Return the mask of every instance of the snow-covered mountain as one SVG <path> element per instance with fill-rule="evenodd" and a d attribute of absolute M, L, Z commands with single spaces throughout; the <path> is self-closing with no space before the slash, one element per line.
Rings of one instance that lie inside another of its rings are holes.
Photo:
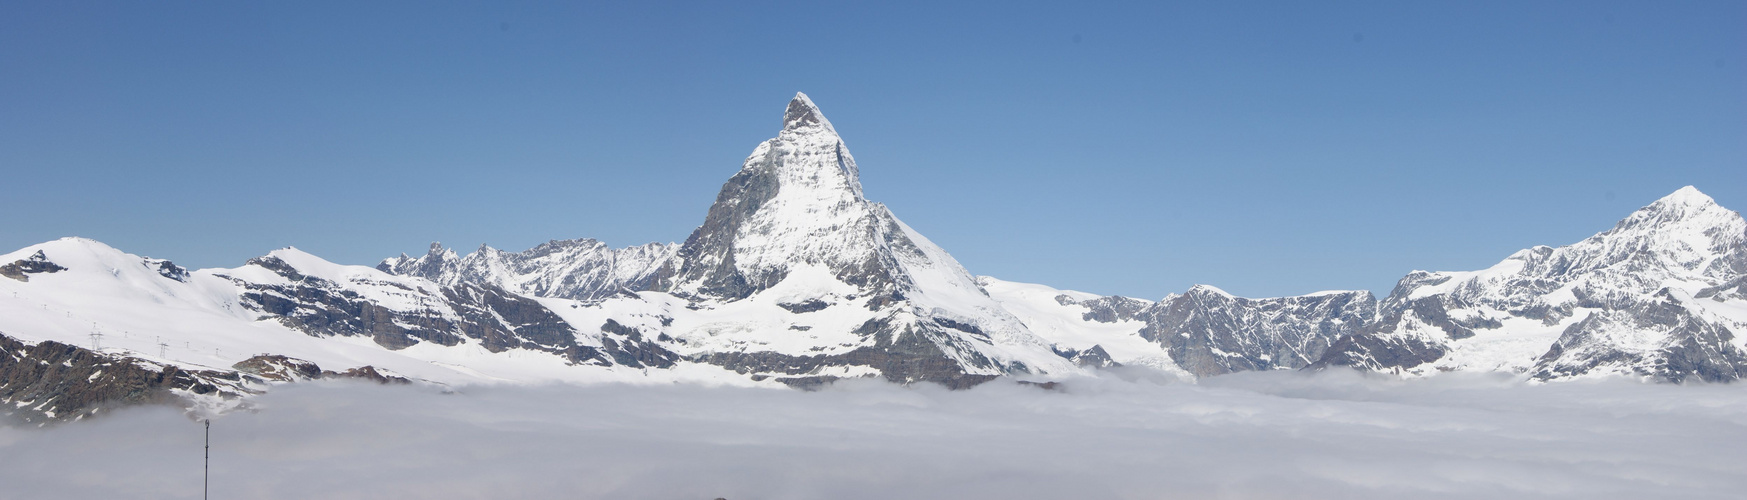
<path fill-rule="evenodd" d="M 1029 328 L 1051 341 L 1059 353 L 1084 365 L 1139 365 L 1195 378 L 1241 371 L 1303 368 L 1320 359 L 1331 344 L 1367 325 L 1375 315 L 1376 301 L 1366 291 L 1328 291 L 1300 296 L 1252 299 L 1237 297 L 1209 285 L 1198 285 L 1182 294 L 1173 294 L 1155 302 L 1116 296 L 1099 296 L 983 277 L 985 288 L 1005 307 L 1019 315 Z"/>
<path fill-rule="evenodd" d="M 445 285 L 468 283 L 491 285 L 525 295 L 583 300 L 596 300 L 619 293 L 649 288 L 655 274 L 678 250 L 678 245 L 653 243 L 614 250 L 593 238 L 570 240 L 553 240 L 522 252 L 510 253 L 482 245 L 478 250 L 463 257 L 433 242 L 427 254 L 415 259 L 405 254 L 382 261 L 376 268 L 392 274 L 421 277 Z"/>
<path fill-rule="evenodd" d="M 1410 273 L 1381 303 L 1365 291 L 1332 291 L 1293 297 L 1241 298 L 1204 284 L 1154 301 L 1092 294 L 974 276 L 944 251 L 863 194 L 855 161 L 833 126 L 804 94 L 788 103 L 778 136 L 759 144 L 726 183 L 699 227 L 681 244 L 652 244 L 616 249 L 591 239 L 556 240 L 516 254 L 483 246 L 465 257 L 434 243 L 423 257 L 398 256 L 373 267 L 340 265 L 288 247 L 232 268 L 189 271 L 164 260 L 129 254 L 92 240 L 68 237 L 0 255 L 0 410 L 28 420 L 79 418 L 115 404 L 179 400 L 214 411 L 236 406 L 276 383 L 334 377 L 447 384 L 617 381 L 634 383 L 693 382 L 810 387 L 846 376 L 966 387 L 1001 376 L 1049 381 L 1119 366 L 1148 368 L 1186 379 L 1242 371 L 1341 366 L 1413 376 L 1445 371 L 1500 371 L 1546 380 L 1620 373 L 1659 380 L 1733 380 L 1747 373 L 1741 331 L 1747 327 L 1747 222 L 1689 186 L 1644 208 L 1607 231 L 1568 247 L 1525 249 L 1486 271 Z"/>
<path fill-rule="evenodd" d="M 829 340 L 790 335 L 767 342 L 724 341 L 717 326 L 672 332 L 687 353 L 736 370 L 777 376 L 810 374 L 822 366 L 858 367 L 897 381 L 929 380 L 953 385 L 970 384 L 1003 374 L 1051 374 L 1075 370 L 983 291 L 972 276 L 946 252 L 901 222 L 884 206 L 864 198 L 856 162 L 833 126 L 807 96 L 799 93 L 787 106 L 779 136 L 761 143 L 723 187 L 704 221 L 658 274 L 651 289 L 690 299 L 703 309 L 737 310 L 739 303 L 771 303 L 791 314 L 769 327 L 805 332 L 829 323 L 836 334 Z"/>
<path fill-rule="evenodd" d="M 1736 380 L 1747 373 L 1743 339 L 1733 333 L 1747 331 L 1747 302 L 1739 291 L 1747 271 L 1747 224 L 1739 213 L 1725 209 L 1690 185 L 1637 211 L 1607 230 L 1572 245 L 1556 248 L 1542 246 L 1519 251 L 1489 269 L 1469 272 L 1415 272 L 1404 277 L 1380 307 L 1378 320 L 1358 334 L 1344 339 L 1318 364 L 1412 373 L 1458 370 L 1495 370 L 1531 374 L 1542 379 L 1601 374 L 1630 374 L 1677 382 L 1693 378 L 1711 381 Z"/>
<path fill-rule="evenodd" d="M 613 250 L 592 240 L 556 241 L 515 255 L 484 247 L 463 259 L 435 244 L 425 257 L 387 259 L 377 268 L 399 275 L 424 277 L 446 285 L 485 284 L 540 297 L 583 299 L 612 314 L 631 314 L 622 322 L 660 331 L 675 352 L 756 377 L 807 385 L 844 375 L 877 375 L 896 381 L 931 381 L 953 386 L 969 385 L 1000 375 L 1045 375 L 1078 371 L 980 289 L 973 276 L 942 250 L 898 220 L 885 206 L 868 200 L 863 194 L 855 161 L 833 126 L 807 96 L 799 93 L 786 107 L 779 135 L 758 145 L 724 186 L 700 227 L 678 248 L 656 244 Z"/>
<path fill-rule="evenodd" d="M 127 397 L 142 401 L 187 396 L 212 409 L 236 405 L 236 397 L 266 389 L 268 382 L 287 380 L 285 366 L 296 365 L 314 373 L 377 379 L 400 378 L 443 384 L 682 380 L 745 384 L 753 381 L 722 369 L 685 361 L 642 330 L 614 322 L 606 312 L 575 300 L 526 297 L 489 284 L 466 283 L 443 285 L 423 278 L 395 276 L 370 267 L 338 265 L 292 248 L 277 250 L 237 268 L 188 271 L 167 261 L 134 256 L 89 239 L 63 238 L 0 256 L 6 279 L 0 279 L 0 335 L 18 344 L 0 346 L 12 356 L 0 355 L 0 397 L 20 419 L 75 417 L 98 408 L 88 395 L 114 391 L 104 374 L 127 375 Z"/>
<path fill-rule="evenodd" d="M 1375 313 L 1376 301 L 1367 291 L 1330 291 L 1301 296 L 1254 299 L 1237 297 L 1211 286 L 1199 285 L 1183 294 L 1171 297 L 1140 314 L 1147 326 L 1140 331 L 1143 337 L 1166 346 L 1173 360 L 1195 376 L 1207 376 L 1242 371 L 1302 368 L 1320 359 L 1331 344 L 1365 326 Z"/>

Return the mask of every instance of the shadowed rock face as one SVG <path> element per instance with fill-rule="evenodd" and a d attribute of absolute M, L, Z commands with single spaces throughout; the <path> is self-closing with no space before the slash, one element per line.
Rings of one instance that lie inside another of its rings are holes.
<path fill-rule="evenodd" d="M 1143 314 L 1153 303 L 1120 296 L 1109 296 L 1083 301 L 1076 301 L 1065 295 L 1056 297 L 1057 302 L 1063 304 L 1079 304 L 1090 309 L 1082 315 L 1084 320 L 1110 323 L 1142 319 Z"/>
<path fill-rule="evenodd" d="M 1380 371 L 1484 370 L 1507 369 L 1546 379 L 1605 373 L 1626 374 L 1673 382 L 1688 380 L 1722 381 L 1739 379 L 1747 367 L 1731 330 L 1747 326 L 1719 311 L 1747 307 L 1740 290 L 1747 271 L 1747 221 L 1689 186 L 1634 212 L 1613 227 L 1575 244 L 1557 248 L 1541 246 L 1518 252 L 1488 270 L 1453 273 L 1416 271 L 1403 278 L 1381 307 L 1378 322 L 1336 345 L 1316 366 L 1347 366 Z M 1473 363 L 1499 363 L 1499 352 L 1468 360 L 1457 347 L 1482 335 L 1498 338 L 1537 329 L 1559 333 L 1558 340 L 1540 351 L 1506 353 L 1501 367 Z"/>
<path fill-rule="evenodd" d="M 323 370 L 314 363 L 280 355 L 259 355 L 235 364 L 232 370 L 191 370 L 132 357 L 106 353 L 48 340 L 31 345 L 0 333 L 0 414 L 6 420 L 39 425 L 90 418 L 110 409 L 141 404 L 158 404 L 187 409 L 200 406 L 195 400 L 230 400 L 262 392 L 269 382 L 297 382 L 322 379 L 356 379 L 388 384 L 408 384 L 411 380 L 366 365 L 339 372 Z"/>
<path fill-rule="evenodd" d="M 452 319 L 434 315 L 396 313 L 339 284 L 321 278 L 305 275 L 280 259 L 268 256 L 250 260 L 248 264 L 268 269 L 292 282 L 288 285 L 262 284 L 238 280 L 245 290 L 242 296 L 243 305 L 271 316 L 287 326 L 317 337 L 334 336 L 364 336 L 389 349 L 403 349 L 423 340 L 452 347 L 462 340 L 456 333 L 459 329 Z"/>
<path fill-rule="evenodd" d="M 843 354 L 801 356 L 787 355 L 771 352 L 729 352 L 709 353 L 697 356 L 692 360 L 722 366 L 740 373 L 781 374 L 776 380 L 797 388 L 815 388 L 841 377 L 820 373 L 833 367 L 860 366 L 877 369 L 885 380 L 897 383 L 931 382 L 955 389 L 966 388 L 994 379 L 996 375 L 966 373 L 963 366 L 940 348 L 942 344 L 950 345 L 963 340 L 938 328 L 906 326 L 895 335 L 888 333 L 895 329 L 890 323 L 876 320 L 863 325 L 856 332 L 874 337 L 874 343 Z M 989 359 L 970 360 L 985 366 L 993 363 Z"/>
<path fill-rule="evenodd" d="M 40 250 L 30 257 L 0 266 L 0 275 L 9 278 L 28 283 L 30 274 L 59 272 L 68 269 L 48 260 L 47 256 Z"/>
<path fill-rule="evenodd" d="M 785 108 L 784 127 L 775 138 L 760 144 L 723 186 L 704 220 L 651 282 L 650 290 L 670 293 L 696 302 L 721 303 L 746 300 L 785 282 L 798 269 L 824 269 L 834 281 L 854 287 L 866 309 L 878 314 L 852 333 L 861 339 L 849 352 L 828 345 L 836 354 L 802 355 L 739 349 L 695 354 L 689 359 L 803 385 L 829 380 L 833 368 L 859 367 L 879 372 L 885 379 L 901 382 L 928 381 L 957 386 L 987 379 L 997 373 L 1025 372 L 1029 366 L 984 355 L 999 340 L 1029 334 L 1020 323 L 998 307 L 956 261 L 904 227 L 885 207 L 864 198 L 854 160 L 828 120 L 805 96 L 799 95 Z M 832 302 L 818 297 L 785 297 L 779 306 L 793 314 L 824 314 Z M 962 311 L 917 301 L 925 297 L 954 297 L 953 304 L 987 302 L 982 310 Z M 796 332 L 812 331 L 812 326 L 785 327 Z"/>
<path fill-rule="evenodd" d="M 375 382 L 382 384 L 411 384 L 411 380 L 401 376 L 388 374 L 370 365 L 353 368 L 340 372 L 321 369 L 316 363 L 280 355 L 256 355 L 235 364 L 231 367 L 244 373 L 272 382 L 299 382 L 324 379 L 352 379 Z"/>
<path fill-rule="evenodd" d="M 1451 308 L 1445 296 L 1432 296 L 1421 299 L 1401 301 L 1402 305 L 1388 308 L 1382 317 L 1353 332 L 1332 345 L 1311 365 L 1312 369 L 1324 369 L 1330 366 L 1345 366 L 1378 371 L 1387 371 L 1418 367 L 1435 361 L 1444 356 L 1448 350 L 1439 339 L 1459 340 L 1475 336 L 1473 328 L 1450 318 L 1447 311 Z M 1437 337 L 1429 339 L 1413 335 L 1395 335 L 1402 324 L 1422 325 L 1435 329 Z M 1483 322 L 1480 326 L 1498 328 L 1495 322 Z"/>
<path fill-rule="evenodd" d="M 432 290 L 415 289 L 393 282 L 339 283 L 304 274 L 282 260 L 271 256 L 251 260 L 249 264 L 265 268 L 289 280 L 291 284 L 266 284 L 235 280 L 245 290 L 240 297 L 244 306 L 266 314 L 285 325 L 314 336 L 364 336 L 389 349 L 402 349 L 424 341 L 452 347 L 470 339 L 492 353 L 519 348 L 560 354 L 573 363 L 609 366 L 617 359 L 662 359 L 676 356 L 652 343 L 626 339 L 622 343 L 609 337 L 604 347 L 578 345 L 576 330 L 537 301 L 488 284 L 465 283 Z M 393 287 L 397 292 L 413 295 L 428 306 L 411 311 L 390 309 L 364 296 L 357 288 L 365 286 Z"/>
<path fill-rule="evenodd" d="M 1699 299 L 1708 299 L 1719 302 L 1730 300 L 1747 300 L 1747 271 L 1743 275 L 1719 285 L 1703 289 L 1693 296 Z"/>
<path fill-rule="evenodd" d="M 258 355 L 234 364 L 232 368 L 242 372 L 251 374 L 270 381 L 283 382 L 294 382 L 318 379 L 323 376 L 323 371 L 319 366 L 312 362 L 280 355 Z"/>
<path fill-rule="evenodd" d="M 456 286 L 468 283 L 494 286 L 524 295 L 594 301 L 630 291 L 643 290 L 650 287 L 657 273 L 677 249 L 677 245 L 654 243 L 615 250 L 594 239 L 571 240 L 553 240 L 522 252 L 511 253 L 484 246 L 464 258 L 438 244 L 432 244 L 427 254 L 416 259 L 405 255 L 385 260 L 376 268 L 392 274 L 421 277 L 446 286 Z"/>
<path fill-rule="evenodd" d="M 706 216 L 704 224 L 694 230 L 676 254 L 676 261 L 670 261 L 663 270 L 657 273 L 651 289 L 659 291 L 674 290 L 679 283 L 696 283 L 695 293 L 703 296 L 730 299 L 743 299 L 780 281 L 787 274 L 779 271 L 769 276 L 749 278 L 736 267 L 734 242 L 742 227 L 765 203 L 775 197 L 780 185 L 773 164 L 780 160 L 772 150 L 767 150 L 760 163 L 742 169 L 726 182 Z"/>
<path fill-rule="evenodd" d="M 1055 352 L 1059 355 L 1070 360 L 1077 366 L 1088 368 L 1105 368 L 1120 367 L 1120 363 L 1115 362 L 1101 345 L 1095 344 L 1091 347 L 1081 350 L 1056 348 Z"/>
<path fill-rule="evenodd" d="M 1448 351 L 1443 345 L 1412 337 L 1395 338 L 1382 336 L 1368 331 L 1340 338 L 1332 345 L 1318 361 L 1308 366 L 1307 369 L 1320 370 L 1335 366 L 1343 366 L 1373 371 L 1397 371 L 1401 368 L 1411 368 L 1433 362 L 1442 357 Z"/>
<path fill-rule="evenodd" d="M 1597 312 L 1570 326 L 1548 352 L 1539 359 L 1532 373 L 1534 377 L 1542 380 L 1607 371 L 1628 373 L 1674 383 L 1696 380 L 1708 382 L 1732 382 L 1747 375 L 1747 355 L 1733 344 L 1734 334 L 1726 327 L 1700 317 L 1671 291 L 1665 289 L 1654 296 L 1631 307 Z M 1649 344 L 1624 343 L 1616 337 L 1645 337 L 1648 333 L 1656 338 Z"/>
<path fill-rule="evenodd" d="M 919 249 L 900 228 L 888 210 L 863 198 L 854 159 L 831 125 L 805 96 L 798 96 L 785 108 L 784 127 L 777 137 L 759 145 L 740 170 L 724 184 L 704 220 L 651 283 L 650 289 L 700 298 L 726 300 L 741 300 L 783 281 L 794 265 L 815 265 L 827 268 L 838 280 L 867 290 L 866 295 L 896 292 L 912 284 L 895 253 L 921 254 Z"/>
<path fill-rule="evenodd" d="M 606 350 L 617 364 L 637 368 L 672 368 L 682 357 L 662 347 L 652 339 L 645 336 L 639 329 L 622 325 L 615 320 L 608 319 L 601 327 L 602 332 L 619 335 L 619 339 L 609 336 L 602 339 Z"/>
<path fill-rule="evenodd" d="M 176 265 L 168 260 L 148 259 L 145 263 L 147 266 L 157 271 L 159 275 L 180 282 L 188 282 L 191 276 L 188 270 Z"/>
<path fill-rule="evenodd" d="M 1141 314 L 1147 325 L 1139 332 L 1143 338 L 1164 345 L 1174 361 L 1192 375 L 1205 376 L 1241 371 L 1303 368 L 1321 358 L 1330 345 L 1366 326 L 1375 308 L 1375 301 L 1367 291 L 1343 292 L 1306 296 L 1254 299 L 1235 297 L 1210 287 L 1198 286 L 1184 294 L 1159 302 Z"/>
<path fill-rule="evenodd" d="M 51 341 L 28 345 L 8 336 L 0 335 L 0 409 L 11 419 L 33 424 L 82 419 L 98 413 L 104 409 L 137 404 L 164 404 L 182 407 L 189 406 L 188 395 L 202 395 L 229 398 L 248 393 L 243 377 L 234 372 L 187 370 L 171 365 L 160 365 L 129 357 L 114 356 L 74 346 Z"/>

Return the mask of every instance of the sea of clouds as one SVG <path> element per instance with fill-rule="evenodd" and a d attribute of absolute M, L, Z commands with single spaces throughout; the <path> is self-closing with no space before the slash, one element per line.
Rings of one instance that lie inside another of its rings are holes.
<path fill-rule="evenodd" d="M 1449 375 L 1407 381 L 1333 373 L 1241 373 L 1186 384 L 1131 374 L 1073 381 L 1051 390 L 997 381 L 964 392 L 854 380 L 815 392 L 776 389 L 629 385 L 435 388 L 322 382 L 284 386 L 254 400 L 253 409 L 221 415 L 212 421 L 211 498 L 307 499 L 452 498 L 754 499 L 1453 498 L 1739 498 L 1747 492 L 1747 385 L 1673 386 L 1613 380 L 1533 384 L 1491 376 Z M 144 407 L 48 428 L 0 426 L 0 498 L 200 498 L 202 426 L 173 408 Z"/>

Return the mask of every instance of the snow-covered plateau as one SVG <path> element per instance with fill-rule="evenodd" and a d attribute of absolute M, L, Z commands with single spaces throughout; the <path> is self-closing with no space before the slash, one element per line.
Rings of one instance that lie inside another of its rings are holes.
<path fill-rule="evenodd" d="M 815 388 L 850 377 L 968 388 L 1002 377 L 1039 384 L 1096 376 L 1103 369 L 1143 370 L 1184 381 L 1237 372 L 1345 367 L 1409 378 L 1447 372 L 1494 373 L 1530 382 L 1625 376 L 1644 380 L 1728 382 L 1747 375 L 1747 287 L 1747 222 L 1690 186 L 1645 206 L 1607 230 L 1569 246 L 1523 249 L 1484 271 L 1410 273 L 1381 301 L 1366 291 L 1333 291 L 1293 297 L 1243 298 L 1204 284 L 1154 301 L 1077 292 L 974 276 L 942 249 L 862 194 L 858 166 L 841 137 L 810 99 L 798 94 L 785 110 L 781 132 L 757 146 L 722 189 L 701 225 L 683 242 L 614 249 L 592 239 L 556 240 L 516 254 L 486 247 L 464 256 L 434 243 L 426 255 L 389 258 L 375 267 L 336 264 L 293 248 L 275 250 L 235 268 L 191 270 L 78 237 L 45 242 L 0 256 L 0 409 L 25 422 L 69 421 L 137 402 L 170 402 L 205 413 L 233 409 L 277 385 L 327 377 L 446 386 L 602 382 Z"/>

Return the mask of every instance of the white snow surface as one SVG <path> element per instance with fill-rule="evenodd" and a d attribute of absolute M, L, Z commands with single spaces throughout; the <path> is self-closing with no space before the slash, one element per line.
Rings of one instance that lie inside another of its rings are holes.
<path fill-rule="evenodd" d="M 1176 364 L 1162 345 L 1143 339 L 1139 333 L 1145 322 L 1135 320 L 1107 323 L 1084 319 L 1089 308 L 1078 303 L 1062 304 L 1055 298 L 1064 294 L 1078 302 L 1102 297 L 1096 294 L 1067 290 L 1060 290 L 1043 285 L 1006 281 L 982 275 L 978 279 L 990 296 L 1006 310 L 1015 316 L 1032 332 L 1055 346 L 1078 351 L 1098 346 L 1103 348 L 1113 361 L 1127 366 L 1142 366 L 1170 373 L 1186 380 L 1193 378 Z"/>
<path fill-rule="evenodd" d="M 730 321 L 683 326 L 679 318 L 674 321 L 680 337 L 719 349 L 723 342 L 747 342 L 746 352 L 785 347 L 784 354 L 798 349 L 828 353 L 850 348 L 840 337 L 790 331 L 787 326 L 808 326 L 759 304 L 780 304 L 793 288 L 832 291 L 828 298 L 871 293 L 841 282 L 843 275 L 883 270 L 903 293 L 902 306 L 881 314 L 895 324 L 912 324 L 941 319 L 975 326 L 988 336 L 986 341 L 967 334 L 939 346 L 971 374 L 1003 374 L 1001 367 L 981 366 L 973 359 L 978 355 L 1012 367 L 1021 362 L 1032 375 L 1084 373 L 1050 350 L 1048 342 L 1034 334 L 979 287 L 973 276 L 945 251 L 895 217 L 884 205 L 866 200 L 859 179 L 859 168 L 841 137 L 807 96 L 797 93 L 778 136 L 759 144 L 744 162 L 741 173 L 774 179 L 777 191 L 740 220 L 731 237 L 733 266 L 750 283 L 769 286 L 744 300 L 707 302 L 705 307 Z M 834 326 L 874 318 L 862 312 L 836 312 L 856 307 L 845 305 L 822 311 Z M 719 267 L 718 255 L 701 255 L 682 265 L 704 269 Z M 681 281 L 672 288 L 677 294 L 696 295 L 706 283 Z M 821 313 L 808 313 L 807 321 Z M 731 329 L 739 334 L 724 337 Z"/>
<path fill-rule="evenodd" d="M 552 240 L 523 252 L 507 252 L 484 245 L 474 252 L 462 257 L 452 250 L 433 243 L 428 254 L 415 258 L 404 255 L 384 260 L 380 265 L 395 274 L 424 277 L 445 285 L 465 283 L 488 283 L 523 295 L 591 300 L 632 288 L 649 279 L 678 249 L 680 245 L 655 243 L 616 249 L 594 239 Z"/>
<path fill-rule="evenodd" d="M 493 353 L 470 341 L 451 347 L 423 342 L 401 350 L 388 350 L 363 337 L 315 337 L 272 320 L 257 320 L 259 314 L 240 305 L 241 281 L 280 285 L 286 278 L 258 266 L 193 271 L 186 283 L 165 277 L 146 265 L 154 260 L 128 254 L 87 238 L 63 238 L 0 256 L 0 261 L 12 262 L 42 251 L 50 261 L 69 269 L 60 272 L 31 274 L 28 282 L 0 278 L 0 333 L 28 342 L 50 340 L 93 348 L 92 333 L 99 333 L 102 352 L 192 368 L 227 370 L 235 363 L 258 354 L 279 354 L 314 362 L 326 369 L 339 370 L 368 365 L 417 379 L 444 384 L 571 382 L 657 382 L 686 381 L 718 384 L 759 385 L 746 378 L 713 366 L 684 363 L 672 371 L 572 365 L 550 353 L 519 349 Z M 391 308 L 414 310 L 442 307 L 432 296 L 440 286 L 423 279 L 390 275 L 369 267 L 338 265 L 294 249 L 281 249 L 268 254 L 296 267 L 300 273 L 344 284 L 345 288 Z M 568 310 L 563 299 L 547 299 L 556 313 Z M 576 325 L 579 332 L 599 332 L 599 323 Z M 578 338 L 585 345 L 599 345 L 598 339 Z"/>
<path fill-rule="evenodd" d="M 1490 318 L 1503 324 L 1495 328 L 1474 328 L 1475 337 L 1449 340 L 1441 329 L 1428 326 L 1411 314 L 1405 315 L 1396 333 L 1446 345 L 1451 351 L 1440 360 L 1409 371 L 1420 374 L 1454 370 L 1500 370 L 1520 373 L 1531 368 L 1568 327 L 1592 315 L 1647 300 L 1664 287 L 1687 299 L 1681 303 L 1736 332 L 1747 331 L 1747 300 L 1734 296 L 1711 299 L 1689 299 L 1696 292 L 1740 279 L 1747 268 L 1747 226 L 1740 214 L 1720 206 L 1689 185 L 1632 213 L 1612 228 L 1571 245 L 1556 248 L 1539 246 L 1517 252 L 1488 269 L 1465 272 L 1416 272 L 1406 277 L 1382 308 L 1401 307 L 1408 301 L 1443 296 L 1453 318 Z M 1633 328 L 1602 337 L 1607 348 L 1625 352 L 1647 353 L 1664 347 L 1668 339 L 1645 329 Z M 1546 320 L 1526 317 L 1532 310 L 1558 310 Z M 1615 366 L 1613 373 L 1629 373 L 1630 366 Z M 1734 340 L 1737 346 L 1747 346 L 1738 333 Z"/>

